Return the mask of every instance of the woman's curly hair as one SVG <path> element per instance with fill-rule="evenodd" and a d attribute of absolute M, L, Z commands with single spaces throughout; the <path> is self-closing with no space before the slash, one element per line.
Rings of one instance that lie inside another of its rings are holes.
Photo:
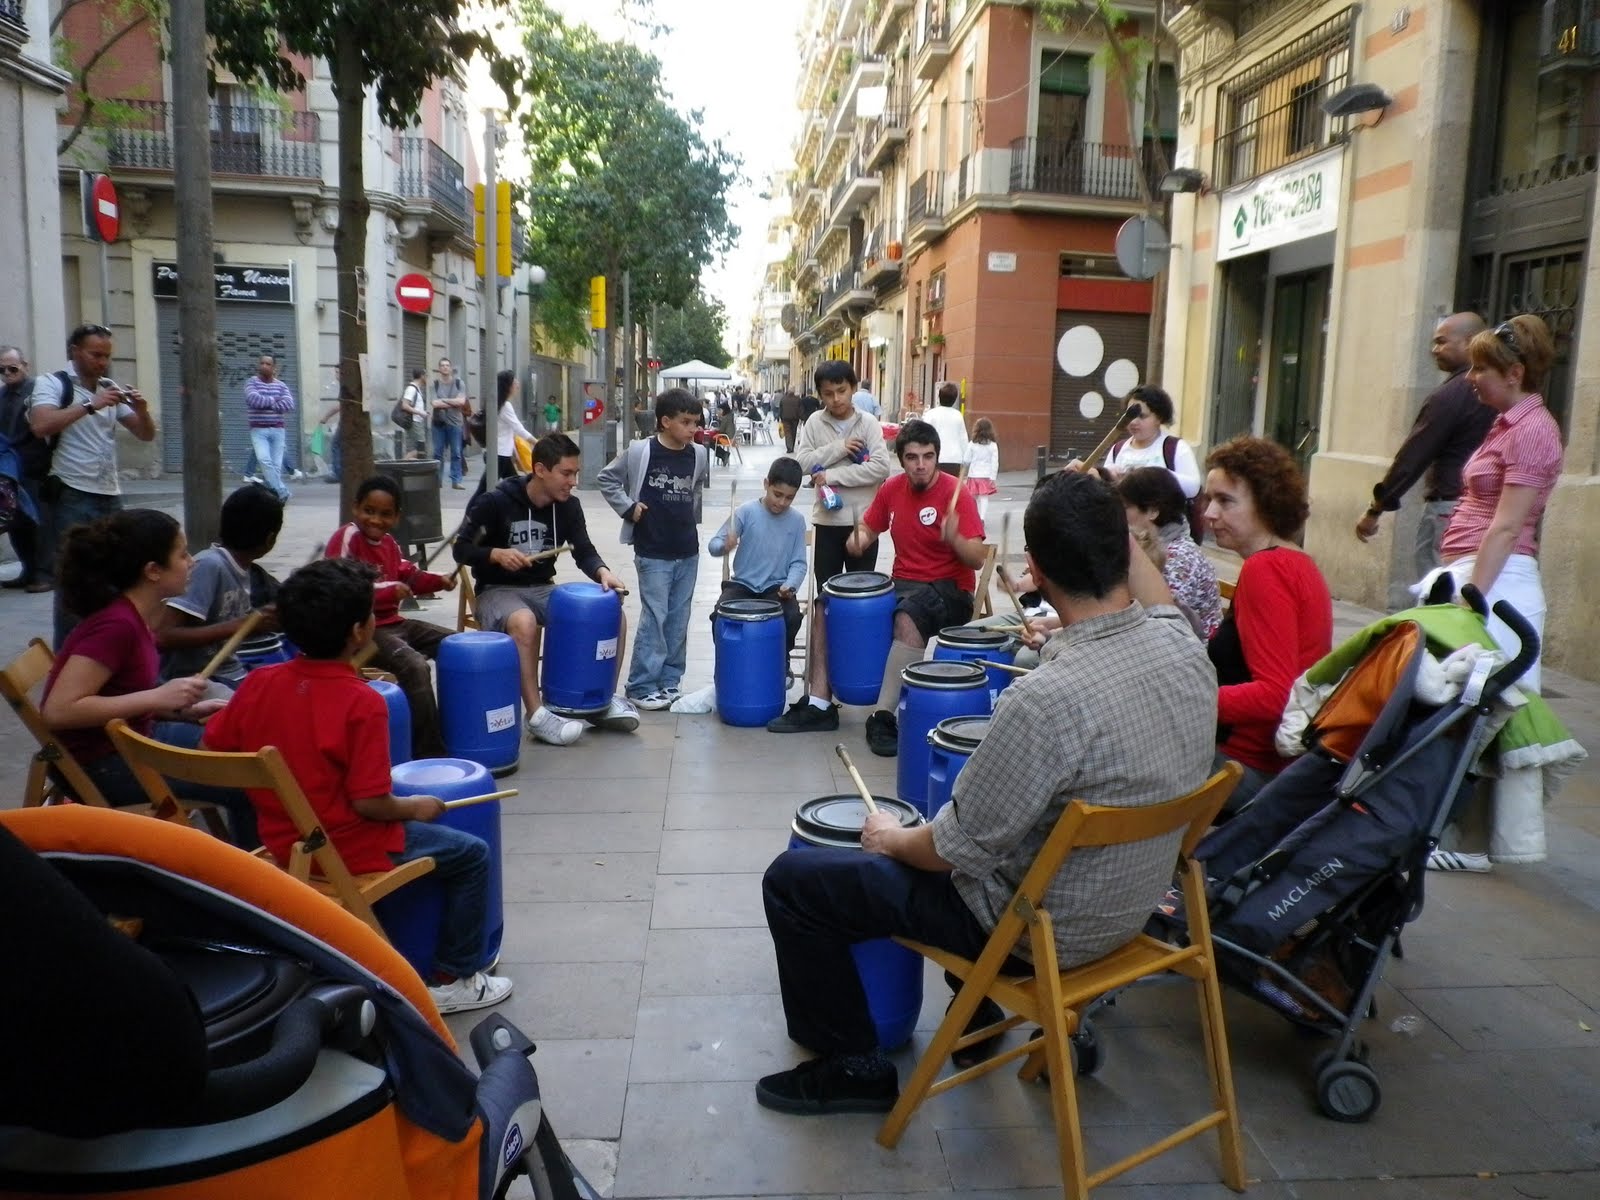
<path fill-rule="evenodd" d="M 1213 449 L 1207 460 L 1207 469 L 1219 470 L 1249 486 L 1259 516 L 1270 531 L 1278 537 L 1293 538 L 1303 527 L 1309 514 L 1304 475 L 1290 452 L 1276 442 L 1263 438 L 1245 436 L 1235 438 Z"/>

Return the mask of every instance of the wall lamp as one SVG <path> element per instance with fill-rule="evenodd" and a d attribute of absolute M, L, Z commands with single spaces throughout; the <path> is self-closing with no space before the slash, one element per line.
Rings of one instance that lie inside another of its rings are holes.
<path fill-rule="evenodd" d="M 1373 111 L 1378 112 L 1380 121 L 1383 112 L 1394 103 L 1394 98 L 1378 85 L 1370 83 L 1353 83 L 1325 98 L 1321 103 L 1321 107 L 1326 114 L 1332 117 L 1347 117 Z"/>
<path fill-rule="evenodd" d="M 1159 193 L 1165 196 L 1180 194 L 1203 194 L 1206 190 L 1206 177 L 1202 171 L 1192 168 L 1176 168 L 1164 174 L 1157 185 Z"/>

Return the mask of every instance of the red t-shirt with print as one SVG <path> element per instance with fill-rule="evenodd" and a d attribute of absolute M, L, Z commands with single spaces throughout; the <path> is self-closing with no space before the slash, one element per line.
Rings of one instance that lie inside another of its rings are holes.
<path fill-rule="evenodd" d="M 940 472 L 926 489 L 917 492 L 904 474 L 893 476 L 882 485 L 863 516 L 863 523 L 878 533 L 890 532 L 895 550 L 893 578 L 922 582 L 953 580 L 959 588 L 970 593 L 975 589 L 975 571 L 960 561 L 952 547 L 944 541 L 941 532 L 953 494 L 959 493 L 956 506 L 958 532 L 963 538 L 983 538 L 984 528 L 973 497 L 957 484 L 956 477 Z"/>

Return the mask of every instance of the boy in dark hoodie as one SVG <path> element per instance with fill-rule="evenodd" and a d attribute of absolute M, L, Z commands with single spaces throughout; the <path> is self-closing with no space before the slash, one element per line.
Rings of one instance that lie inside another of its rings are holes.
<path fill-rule="evenodd" d="M 622 581 L 606 566 L 589 537 L 581 504 L 572 494 L 579 476 L 579 448 L 566 434 L 550 433 L 537 440 L 532 451 L 533 468 L 529 475 L 508 479 L 473 500 L 451 549 L 457 562 L 469 566 L 477 593 L 477 615 L 480 628 L 508 633 L 515 640 L 520 660 L 523 698 L 528 736 L 551 745 L 570 745 L 583 733 L 583 722 L 564 718 L 543 706 L 538 673 L 541 642 L 558 559 L 534 560 L 533 556 L 568 544 L 577 567 L 604 589 L 626 591 Z M 591 720 L 602 728 L 630 732 L 638 727 L 638 714 L 626 700 L 615 695 L 607 711 Z M 616 663 L 622 662 L 626 623 L 620 634 Z"/>

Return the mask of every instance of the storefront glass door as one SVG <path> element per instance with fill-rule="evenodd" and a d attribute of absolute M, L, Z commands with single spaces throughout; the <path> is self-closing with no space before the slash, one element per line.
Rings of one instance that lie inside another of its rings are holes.
<path fill-rule="evenodd" d="M 1275 280 L 1265 422 L 1265 434 L 1290 449 L 1304 468 L 1317 448 L 1319 406 L 1324 367 L 1331 271 L 1330 267 L 1280 277 Z"/>

